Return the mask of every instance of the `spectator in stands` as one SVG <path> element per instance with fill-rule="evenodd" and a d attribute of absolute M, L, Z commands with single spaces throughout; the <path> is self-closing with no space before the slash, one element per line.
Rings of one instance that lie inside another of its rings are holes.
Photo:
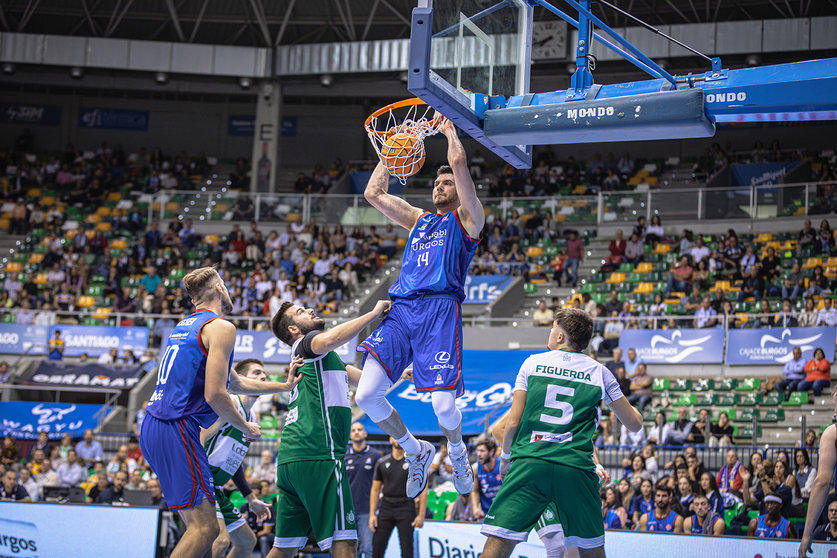
<path fill-rule="evenodd" d="M 0 465 L 1 465 L 8 469 L 12 468 L 17 469 L 20 465 L 21 456 L 17 441 L 12 435 L 7 435 L 3 441 L 2 448 L 0 448 Z"/>
<path fill-rule="evenodd" d="M 156 478 L 150 479 L 146 482 L 146 489 L 150 491 L 152 500 L 152 506 L 157 507 L 164 510 L 168 508 L 165 502 L 159 482 Z"/>
<path fill-rule="evenodd" d="M 19 477 L 19 483 L 26 491 L 34 503 L 40 500 L 40 496 L 38 484 L 36 480 L 32 475 L 31 470 L 25 466 L 20 470 Z"/>
<path fill-rule="evenodd" d="M 653 482 L 648 478 L 644 478 L 640 483 L 639 488 L 639 492 L 634 494 L 630 506 L 630 511 L 632 522 L 635 526 L 639 522 L 641 517 L 654 509 L 654 487 Z"/>
<path fill-rule="evenodd" d="M 780 328 L 794 327 L 798 327 L 798 321 L 793 310 L 792 303 L 789 299 L 784 299 L 782 302 L 782 310 L 774 318 L 772 323 L 773 327 L 782 327 Z"/>
<path fill-rule="evenodd" d="M 656 413 L 653 426 L 649 428 L 647 438 L 649 442 L 659 445 L 663 445 L 665 441 L 669 439 L 670 435 L 671 426 L 666 420 L 666 416 L 664 411 L 661 410 Z"/>
<path fill-rule="evenodd" d="M 766 513 L 750 520 L 748 527 L 748 536 L 763 538 L 777 538 L 784 539 L 797 537 L 795 525 L 782 515 L 782 499 L 774 494 L 765 495 Z"/>
<path fill-rule="evenodd" d="M 121 469 L 122 464 L 125 464 L 128 468 L 129 473 L 137 467 L 137 462 L 129 457 L 129 450 L 128 446 L 123 444 L 119 446 L 118 450 L 107 466 L 107 471 L 111 476 Z"/>
<path fill-rule="evenodd" d="M 650 224 L 645 232 L 645 243 L 654 245 L 662 241 L 665 233 L 664 232 L 659 215 L 652 215 Z"/>
<path fill-rule="evenodd" d="M 611 486 L 603 489 L 603 503 L 602 510 L 605 523 L 607 529 L 627 529 L 628 515 L 625 509 L 622 505 L 620 497 L 616 488 Z"/>
<path fill-rule="evenodd" d="M 816 348 L 812 359 L 807 362 L 804 370 L 806 374 L 806 378 L 797 385 L 797 391 L 806 392 L 810 389 L 817 398 L 821 395 L 824 388 L 830 386 L 830 382 L 831 364 L 826 360 L 824 352 L 822 348 Z"/>
<path fill-rule="evenodd" d="M 676 496 L 679 500 L 680 506 L 684 513 L 683 512 L 684 517 L 688 517 L 694 514 L 692 510 L 692 504 L 696 497 L 692 484 L 688 477 L 687 472 L 681 476 L 677 477 L 676 484 Z M 685 467 L 681 467 L 680 471 L 686 471 Z M 675 477 L 678 471 L 675 470 Z"/>
<path fill-rule="evenodd" d="M 725 534 L 726 529 L 726 525 L 722 516 L 712 511 L 710 502 L 705 495 L 696 495 L 691 504 L 694 509 L 695 514 L 684 519 L 683 532 L 687 534 L 696 534 L 720 536 Z"/>
<path fill-rule="evenodd" d="M 618 445 L 630 447 L 634 449 L 638 449 L 642 447 L 646 444 L 646 435 L 644 426 L 640 428 L 637 432 L 632 432 L 625 427 L 625 425 L 620 425 L 619 437 L 617 438 Z M 616 420 L 612 413 L 611 416 L 611 421 Z"/>
<path fill-rule="evenodd" d="M 449 521 L 472 522 L 479 521 L 476 517 L 474 511 L 474 505 L 471 500 L 470 495 L 458 495 L 458 497 L 446 507 L 445 514 L 445 521 Z"/>
<path fill-rule="evenodd" d="M 622 308 L 622 301 L 620 301 L 618 295 L 619 295 L 618 291 L 614 289 L 610 294 L 610 299 L 606 302 L 605 306 L 605 310 L 608 316 L 612 314 L 613 311 L 620 312 Z"/>
<path fill-rule="evenodd" d="M 605 325 L 603 333 L 603 340 L 600 345 L 600 350 L 606 352 L 610 352 L 615 348 L 619 341 L 619 338 L 624 327 L 624 325 L 619 318 L 618 311 L 612 311 L 610 316 Z"/>
<path fill-rule="evenodd" d="M 552 322 L 553 312 L 547 308 L 546 302 L 543 300 L 539 300 L 537 310 L 534 311 L 533 316 L 533 326 L 551 326 Z"/>
<path fill-rule="evenodd" d="M 709 447 L 721 447 L 733 445 L 732 439 L 734 430 L 732 426 L 729 422 L 729 415 L 725 412 L 721 412 L 718 418 L 718 422 L 711 424 L 710 428 Z"/>
<path fill-rule="evenodd" d="M 643 363 L 642 357 L 639 357 L 635 348 L 632 347 L 628 349 L 627 355 L 627 359 L 625 363 L 626 374 L 628 378 L 632 378 L 633 376 L 637 375 L 639 371 L 638 369 L 639 365 Z"/>
<path fill-rule="evenodd" d="M 654 501 L 655 505 L 653 510 L 641 516 L 639 522 L 638 530 L 642 531 L 674 533 L 683 533 L 683 517 L 675 512 L 671 507 L 671 503 L 673 496 L 672 491 L 667 487 L 657 487 L 654 492 Z"/>
<path fill-rule="evenodd" d="M 733 449 L 729 449 L 726 453 L 726 460 L 725 464 L 719 471 L 716 478 L 717 485 L 722 493 L 731 491 L 738 497 L 741 493 L 743 481 L 739 473 L 742 466 L 738 458 L 737 452 Z"/>
<path fill-rule="evenodd" d="M 785 276 L 782 281 L 781 295 L 783 299 L 797 300 L 804 290 L 804 282 L 805 278 L 801 271 L 800 266 L 798 262 L 794 262 L 791 270 Z"/>
<path fill-rule="evenodd" d="M 65 460 L 58 467 L 56 471 L 60 482 L 60 486 L 79 486 L 86 475 L 84 470 L 77 458 L 77 454 L 74 449 L 70 449 Z"/>
<path fill-rule="evenodd" d="M 798 323 L 800 327 L 812 327 L 816 325 L 819 317 L 818 312 L 815 307 L 815 300 L 811 297 L 807 297 L 805 300 L 805 305 L 804 310 L 799 313 Z"/>
<path fill-rule="evenodd" d="M 572 230 L 569 234 L 569 239 L 567 242 L 567 259 L 565 263 L 566 273 L 567 277 L 573 288 L 577 287 L 578 275 L 578 267 L 583 262 L 584 256 L 584 246 L 583 241 L 579 239 L 577 231 Z"/>
<path fill-rule="evenodd" d="M 694 328 L 704 328 L 715 327 L 717 324 L 717 312 L 711 306 L 709 297 L 703 297 L 701 308 L 700 308 L 695 312 L 694 323 Z"/>
<path fill-rule="evenodd" d="M 808 289 L 805 291 L 804 296 L 809 297 L 818 296 L 831 293 L 828 280 L 823 273 L 823 269 L 821 265 L 816 265 L 813 271 L 812 277 L 809 278 Z"/>
<path fill-rule="evenodd" d="M 755 492 L 751 492 L 749 488 L 749 472 L 741 471 L 743 482 L 742 489 L 743 499 L 744 503 L 752 508 L 758 508 L 761 514 L 767 511 L 765 497 L 772 494 L 780 498 L 781 502 L 782 514 L 790 518 L 790 512 L 792 504 L 792 490 L 784 483 L 784 479 L 778 478 L 775 473 L 775 466 L 773 461 L 766 458 L 763 462 L 763 468 L 758 474 L 758 484 Z"/>
<path fill-rule="evenodd" d="M 785 402 L 789 399 L 791 393 L 797 390 L 799 383 L 805 380 L 806 376 L 805 369 L 806 363 L 802 358 L 802 349 L 797 345 L 792 352 L 793 358 L 784 364 L 782 371 L 784 379 L 776 383 L 776 389 L 779 393 L 784 395 Z"/>
<path fill-rule="evenodd" d="M 605 365 L 615 376 L 619 367 L 624 369 L 625 365 L 624 361 L 622 359 L 622 349 L 619 347 L 615 347 L 612 352 L 612 358 Z M 621 388 L 621 382 L 620 385 Z"/>
<path fill-rule="evenodd" d="M 352 443 L 345 455 L 345 462 L 346 472 L 350 485 L 354 507 L 356 513 L 358 532 L 358 557 L 365 554 L 365 558 L 371 558 L 373 533 L 369 529 L 369 497 L 376 464 L 381 457 L 381 453 L 366 444 L 367 433 L 362 423 L 355 422 L 351 424 L 350 436 Z"/>
<path fill-rule="evenodd" d="M 472 466 L 474 474 L 474 487 L 471 493 L 471 505 L 475 519 L 482 519 L 488 511 L 494 499 L 502 484 L 502 479 L 499 472 L 499 461 L 496 457 L 497 443 L 491 438 L 484 438 L 477 442 L 476 451 L 477 462 Z"/>
<path fill-rule="evenodd" d="M 645 364 L 640 362 L 637 366 L 636 373 L 631 379 L 631 383 L 630 387 L 631 393 L 627 400 L 633 405 L 636 405 L 641 413 L 651 401 L 652 393 L 653 378 L 647 374 L 647 368 Z"/>
<path fill-rule="evenodd" d="M 689 254 L 696 266 L 700 261 L 708 261 L 710 253 L 709 248 L 705 246 L 702 235 L 697 235 L 695 245 L 689 250 Z"/>
<path fill-rule="evenodd" d="M 699 284 L 693 282 L 691 293 L 687 296 L 681 298 L 681 303 L 686 311 L 692 313 L 697 312 L 702 306 L 704 296 L 701 291 Z"/>
<path fill-rule="evenodd" d="M 99 493 L 94 502 L 98 504 L 119 505 L 125 505 L 124 490 L 128 482 L 128 473 L 122 471 L 118 471 L 113 474 L 113 484 Z"/>
<path fill-rule="evenodd" d="M 62 461 L 66 460 L 70 451 L 74 449 L 72 442 L 72 436 L 69 434 L 64 434 L 61 439 L 61 441 L 57 448 L 54 448 L 53 451 L 57 450 L 59 456 Z"/>
<path fill-rule="evenodd" d="M 832 299 L 827 297 L 823 299 L 824 306 L 819 311 L 817 315 L 817 325 L 822 326 L 837 326 L 837 308 L 835 308 Z"/>
<path fill-rule="evenodd" d="M 698 419 L 693 424 L 691 430 L 686 438 L 686 441 L 693 444 L 702 445 L 706 442 L 711 415 L 709 410 L 703 407 L 699 412 Z"/>
<path fill-rule="evenodd" d="M 105 365 L 112 365 L 118 363 L 118 348 L 112 347 L 108 352 L 104 353 L 97 358 L 97 363 Z"/>
<path fill-rule="evenodd" d="M 433 474 L 435 477 L 434 481 L 436 485 L 451 481 L 452 477 L 452 463 L 448 454 L 447 443 L 441 442 L 439 446 L 438 450 L 430 466 L 429 473 Z M 468 502 L 469 506 L 468 509 L 470 509 L 470 498 Z M 473 516 L 469 521 L 474 520 Z"/>
<path fill-rule="evenodd" d="M 707 472 L 702 472 L 699 478 L 700 489 L 702 494 L 707 498 L 710 504 L 710 510 L 719 515 L 723 515 L 724 511 L 724 504 L 722 495 L 720 493 L 714 476 Z"/>
<path fill-rule="evenodd" d="M 61 330 L 55 330 L 52 339 L 49 340 L 49 345 L 48 360 L 62 360 L 64 352 L 65 346 L 64 340 L 61 337 Z M 44 307 L 48 306 L 46 303 Z"/>
<path fill-rule="evenodd" d="M 23 325 L 29 325 L 34 323 L 36 317 L 35 313 L 32 309 L 29 297 L 24 297 L 21 302 L 21 306 L 17 313 L 15 320 L 15 323 Z"/>
<path fill-rule="evenodd" d="M 642 242 L 641 237 L 635 230 L 626 244 L 624 255 L 625 260 L 631 263 L 635 266 L 643 259 L 644 253 L 644 246 Z"/>
<path fill-rule="evenodd" d="M 738 242 L 737 236 L 730 235 L 727 240 L 721 256 L 722 267 L 721 272 L 736 278 L 740 278 L 740 262 L 743 256 L 743 252 Z"/>
<path fill-rule="evenodd" d="M 0 483 L 0 501 L 7 502 L 31 502 L 32 499 L 27 491 L 18 481 L 18 475 L 16 471 L 12 469 L 7 469 L 2 477 L 2 483 Z"/>
<path fill-rule="evenodd" d="M 788 509 L 789 516 L 796 517 L 805 516 L 805 510 L 803 506 L 803 500 L 800 487 L 796 479 L 791 470 L 786 454 L 780 453 L 777 457 L 774 467 L 774 473 L 777 481 L 785 484 L 791 491 L 791 504 Z"/>
<path fill-rule="evenodd" d="M 693 427 L 693 423 L 688 418 L 686 407 L 678 407 L 678 419 L 670 424 L 668 435 L 664 437 L 662 445 L 671 446 L 682 446 L 686 441 Z"/>
<path fill-rule="evenodd" d="M 138 468 L 133 470 L 129 476 L 129 481 L 124 488 L 127 490 L 145 490 L 147 485 L 143 481 L 142 470 Z"/>
<path fill-rule="evenodd" d="M 682 256 L 679 261 L 670 271 L 667 281 L 665 292 L 665 297 L 668 298 L 672 291 L 683 292 L 689 291 L 691 287 L 694 270 L 690 264 L 687 256 Z"/>
<path fill-rule="evenodd" d="M 34 456 L 36 451 L 41 450 L 43 454 L 41 459 L 43 459 L 43 455 L 47 455 L 51 450 L 51 445 L 48 439 L 48 433 L 44 431 L 38 432 L 38 438 L 32 446 L 27 457 L 27 461 L 31 461 Z"/>
<path fill-rule="evenodd" d="M 799 487 L 799 491 L 802 498 L 806 500 L 810 497 L 813 482 L 816 476 L 816 470 L 811 466 L 809 452 L 804 448 L 797 448 L 794 452 L 794 467 L 793 474 Z"/>
<path fill-rule="evenodd" d="M 746 299 L 753 298 L 757 301 L 761 300 L 762 294 L 764 291 L 764 281 L 760 275 L 758 266 L 754 265 L 749 271 L 743 271 L 744 279 L 738 295 L 738 301 L 742 302 Z"/>
<path fill-rule="evenodd" d="M 815 541 L 821 541 L 832 542 L 837 541 L 837 500 L 833 500 L 828 504 L 827 511 L 827 522 L 815 528 L 813 532 L 812 539 Z"/>
<path fill-rule="evenodd" d="M 249 221 L 253 219 L 255 215 L 255 206 L 252 200 L 245 194 L 241 194 L 235 200 L 232 220 L 237 221 Z"/>
<path fill-rule="evenodd" d="M 620 265 L 624 258 L 627 245 L 626 241 L 623 238 L 623 233 L 621 229 L 616 230 L 616 238 L 610 241 L 608 249 L 610 253 L 603 268 L 604 269 L 614 269 Z"/>

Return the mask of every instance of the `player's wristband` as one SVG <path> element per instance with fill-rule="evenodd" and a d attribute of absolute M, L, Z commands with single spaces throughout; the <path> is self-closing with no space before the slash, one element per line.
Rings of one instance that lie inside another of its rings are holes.
<path fill-rule="evenodd" d="M 595 469 L 595 471 L 597 474 L 602 473 L 602 475 L 605 471 L 604 467 L 600 464 L 596 464 Z"/>
<path fill-rule="evenodd" d="M 501 459 L 508 461 L 510 460 L 510 453 L 501 452 Z"/>

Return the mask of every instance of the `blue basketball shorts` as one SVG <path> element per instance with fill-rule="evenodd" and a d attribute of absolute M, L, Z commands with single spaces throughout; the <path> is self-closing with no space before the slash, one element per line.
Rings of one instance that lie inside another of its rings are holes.
<path fill-rule="evenodd" d="M 159 479 L 163 494 L 169 510 L 180 510 L 192 508 L 200 503 L 205 496 L 211 504 L 215 505 L 213 479 L 206 453 L 199 439 L 200 426 L 196 420 L 188 416 L 172 420 L 162 420 L 148 414 L 143 421 L 140 438 L 140 445 L 143 456 Z"/>
<path fill-rule="evenodd" d="M 414 299 L 396 299 L 390 312 L 374 332 L 358 346 L 357 351 L 366 353 L 364 360 L 370 356 L 379 362 L 386 371 L 391 381 L 397 381 L 406 367 L 412 362 L 414 383 L 417 391 L 422 392 L 437 390 L 455 390 L 457 397 L 464 393 L 464 382 L 462 376 L 462 328 L 460 303 L 457 299 L 447 296 L 425 296 Z"/>

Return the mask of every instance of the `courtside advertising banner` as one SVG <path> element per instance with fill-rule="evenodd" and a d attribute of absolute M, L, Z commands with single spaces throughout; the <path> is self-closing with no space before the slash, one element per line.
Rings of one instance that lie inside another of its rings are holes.
<path fill-rule="evenodd" d="M 457 406 L 462 414 L 462 432 L 468 436 L 481 434 L 486 430 L 485 420 L 488 413 L 494 411 L 491 420 L 496 420 L 510 407 L 512 391 L 517 374 L 525 359 L 536 352 L 528 351 L 496 351 L 464 350 L 462 358 L 462 368 L 465 390 L 463 395 L 456 400 Z M 431 392 L 417 392 L 412 382 L 403 381 L 388 395 L 388 399 L 398 411 L 405 424 L 415 435 L 438 435 L 438 426 L 434 420 L 428 420 L 428 412 L 432 417 Z M 369 433 L 383 434 L 382 430 L 365 416 L 364 425 Z"/>
<path fill-rule="evenodd" d="M 623 350 L 623 354 L 627 354 L 628 349 L 634 348 L 642 361 L 648 364 L 680 364 L 703 363 L 722 363 L 724 351 L 724 330 L 720 328 L 709 328 L 705 329 L 635 330 L 622 330 L 619 341 L 619 347 Z"/>
<path fill-rule="evenodd" d="M 0 103 L 0 123 L 35 125 L 56 125 L 60 124 L 61 116 L 61 106 L 44 105 L 25 103 Z"/>
<path fill-rule="evenodd" d="M 486 304 L 491 302 L 498 297 L 511 282 L 513 278 L 507 275 L 480 275 L 476 276 L 468 275 L 465 282 L 464 288 L 466 297 L 462 304 Z"/>
<path fill-rule="evenodd" d="M 90 557 L 148 558 L 156 556 L 160 510 L 155 508 L 39 503 L 0 502 L 0 556 L 19 558 Z"/>
<path fill-rule="evenodd" d="M 801 327 L 792 328 L 733 329 L 729 330 L 726 355 L 726 363 L 731 365 L 784 364 L 793 358 L 792 352 L 795 347 L 802 349 L 802 361 L 811 360 L 815 348 L 823 349 L 827 361 L 833 362 L 835 358 L 835 343 L 837 343 L 837 327 Z"/>
<path fill-rule="evenodd" d="M 684 558 L 701 558 L 722 556 L 740 558 L 795 558 L 798 554 L 799 541 L 725 536 L 719 537 L 609 530 L 605 534 L 605 555 L 621 558 L 647 558 L 653 556 L 660 556 Z M 480 534 L 481 525 L 472 523 L 425 521 L 423 527 L 415 531 L 414 536 L 419 558 L 478 558 L 485 544 L 486 537 Z M 517 545 L 511 555 L 512 558 L 546 558 L 546 553 L 542 543 L 534 532 L 530 532 L 527 541 Z M 836 558 L 837 554 L 833 544 L 814 542 L 812 558 Z M 384 558 L 397 558 L 401 555 L 397 541 L 391 540 Z"/>
<path fill-rule="evenodd" d="M 131 389 L 137 384 L 148 368 L 145 364 L 121 365 L 108 365 L 91 362 L 79 364 L 75 363 L 65 363 L 53 360 L 43 360 L 28 380 L 31 383 L 63 386 L 120 389 Z"/>
<path fill-rule="evenodd" d="M 15 402 L 0 402 L 0 432 L 4 436 L 9 435 L 23 439 L 37 439 L 39 432 L 48 432 L 49 438 L 57 439 L 68 433 L 76 436 L 80 435 L 87 429 L 94 429 L 98 427 L 100 420 L 103 416 L 103 406 L 87 404 Z M 0 556 L 4 556 L 1 550 Z"/>
<path fill-rule="evenodd" d="M 49 339 L 53 338 L 55 331 L 61 331 L 60 337 L 64 342 L 64 356 L 80 356 L 85 353 L 92 358 L 98 357 L 114 348 L 118 349 L 120 357 L 124 354 L 124 350 L 129 350 L 138 356 L 142 355 L 148 347 L 149 332 L 147 328 L 141 327 L 84 326 L 52 325 L 49 331 Z"/>
<path fill-rule="evenodd" d="M 245 330 L 237 330 L 234 354 L 235 361 L 240 361 L 249 358 L 256 358 L 265 363 L 280 364 L 286 364 L 290 362 L 291 348 L 282 342 L 269 331 Z M 354 363 L 357 341 L 356 337 L 349 342 L 335 350 L 345 363 Z"/>
<path fill-rule="evenodd" d="M 21 354 L 37 355 L 46 353 L 45 346 L 47 342 L 48 327 L 36 325 L 0 324 L 0 354 Z"/>
<path fill-rule="evenodd" d="M 82 107 L 79 109 L 78 128 L 113 129 L 139 131 L 147 131 L 149 123 L 149 111 L 143 110 L 134 110 L 99 108 Z"/>

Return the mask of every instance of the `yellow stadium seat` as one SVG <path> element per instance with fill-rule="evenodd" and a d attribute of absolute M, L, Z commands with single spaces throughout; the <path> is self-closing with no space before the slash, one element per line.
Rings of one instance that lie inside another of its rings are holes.
<path fill-rule="evenodd" d="M 92 315 L 93 318 L 100 319 L 104 319 L 109 317 L 111 313 L 111 308 L 107 307 L 100 307 L 96 308 Z"/>
<path fill-rule="evenodd" d="M 27 190 L 26 196 L 32 198 L 39 198 L 41 195 L 41 190 L 37 188 L 31 188 Z"/>
<path fill-rule="evenodd" d="M 205 241 L 205 243 L 210 244 L 211 244 L 218 241 L 219 237 L 218 235 L 213 234 L 209 234 L 204 237 Z"/>
<path fill-rule="evenodd" d="M 110 216 L 111 212 L 111 207 L 102 206 L 98 207 L 95 213 L 96 214 L 102 217 Z"/>
<path fill-rule="evenodd" d="M 290 213 L 286 215 L 286 222 L 291 223 L 300 223 L 302 220 L 302 215 L 298 213 Z"/>
<path fill-rule="evenodd" d="M 589 204 L 587 200 L 575 200 L 573 204 L 574 207 L 585 207 Z M 583 190 L 581 193 L 584 194 Z"/>
<path fill-rule="evenodd" d="M 833 278 L 837 277 L 837 267 L 826 267 L 824 273 L 825 276 L 829 278 Z"/>
<path fill-rule="evenodd" d="M 621 283 L 625 281 L 626 277 L 624 273 L 614 272 L 608 278 L 605 282 L 611 284 Z"/>
<path fill-rule="evenodd" d="M 121 200 L 123 198 L 122 197 L 121 193 L 117 192 L 110 192 L 107 197 L 107 201 L 117 202 Z"/>
<path fill-rule="evenodd" d="M 80 308 L 90 308 L 95 305 L 95 301 L 94 297 L 90 296 L 80 296 L 77 302 L 77 306 Z"/>
<path fill-rule="evenodd" d="M 633 273 L 649 273 L 653 272 L 653 264 L 646 262 L 640 262 L 637 266 L 633 271 Z"/>
<path fill-rule="evenodd" d="M 122 249 L 122 250 L 126 249 L 127 245 L 127 244 L 126 240 L 122 239 L 115 239 L 111 241 L 110 246 L 111 249 Z"/>
<path fill-rule="evenodd" d="M 654 283 L 648 282 L 639 282 L 633 292 L 637 294 L 651 294 L 654 290 Z"/>
<path fill-rule="evenodd" d="M 159 211 L 161 206 L 160 202 L 152 202 L 152 210 L 155 211 Z"/>
<path fill-rule="evenodd" d="M 837 267 L 837 257 L 832 256 L 827 259 L 825 263 L 825 266 L 830 267 Z"/>
<path fill-rule="evenodd" d="M 42 253 L 35 253 L 30 256 L 27 263 L 32 264 L 38 264 L 42 262 L 40 261 L 43 261 L 45 255 Z"/>
<path fill-rule="evenodd" d="M 180 203 L 176 202 L 167 202 L 165 205 L 165 211 L 176 211 L 181 208 L 180 207 Z"/>
<path fill-rule="evenodd" d="M 87 216 L 85 220 L 86 222 L 95 224 L 100 222 L 101 220 L 101 216 L 96 214 L 92 214 Z"/>
<path fill-rule="evenodd" d="M 567 220 L 567 215 L 565 214 L 560 214 L 560 213 L 554 216 L 557 222 L 562 223 Z"/>
<path fill-rule="evenodd" d="M 660 178 L 652 176 L 648 176 L 650 177 L 645 178 L 644 183 L 645 183 L 652 186 L 658 184 L 659 179 Z"/>
<path fill-rule="evenodd" d="M 656 254 L 666 254 L 670 253 L 671 247 L 669 244 L 663 243 L 658 243 L 654 248 L 653 253 Z"/>
<path fill-rule="evenodd" d="M 48 274 L 44 273 L 38 273 L 33 281 L 35 284 L 39 285 L 43 285 L 48 283 Z"/>
<path fill-rule="evenodd" d="M 576 186 L 573 190 L 573 194 L 578 195 L 582 195 L 584 194 L 586 190 L 586 186 L 582 185 L 578 185 L 580 186 Z"/>
<path fill-rule="evenodd" d="M 5 273 L 18 273 L 22 271 L 22 263 L 18 262 L 8 262 L 4 269 Z"/>
<path fill-rule="evenodd" d="M 397 246 L 400 250 L 401 249 L 405 248 L 407 243 L 407 239 L 403 238 L 399 238 L 397 241 Z"/>
<path fill-rule="evenodd" d="M 213 208 L 214 211 L 220 212 L 224 212 L 228 211 L 230 207 L 229 204 L 223 203 L 217 203 Z"/>
<path fill-rule="evenodd" d="M 572 206 L 572 200 L 568 199 L 562 199 L 559 204 L 560 207 L 568 207 Z"/>
<path fill-rule="evenodd" d="M 538 246 L 531 246 L 527 249 L 526 253 L 526 257 L 535 258 L 541 256 L 543 252 L 542 248 Z"/>
<path fill-rule="evenodd" d="M 105 232 L 110 231 L 113 225 L 109 222 L 100 222 L 96 224 L 96 229 Z"/>
<path fill-rule="evenodd" d="M 6 230 L 9 228 L 10 224 L 10 220 L 7 218 L 0 218 L 0 229 Z"/>
<path fill-rule="evenodd" d="M 40 204 L 43 206 L 50 206 L 54 205 L 56 201 L 54 197 L 52 196 L 46 196 L 42 198 L 41 197 Z"/>
<path fill-rule="evenodd" d="M 802 269 L 812 269 L 817 266 L 822 265 L 822 259 L 818 257 L 811 257 L 806 260 L 807 261 L 803 264 Z"/>
<path fill-rule="evenodd" d="M 758 235 L 755 240 L 755 243 L 760 244 L 768 243 L 768 242 L 772 241 L 773 237 L 772 233 L 768 233 L 764 232 Z"/>

